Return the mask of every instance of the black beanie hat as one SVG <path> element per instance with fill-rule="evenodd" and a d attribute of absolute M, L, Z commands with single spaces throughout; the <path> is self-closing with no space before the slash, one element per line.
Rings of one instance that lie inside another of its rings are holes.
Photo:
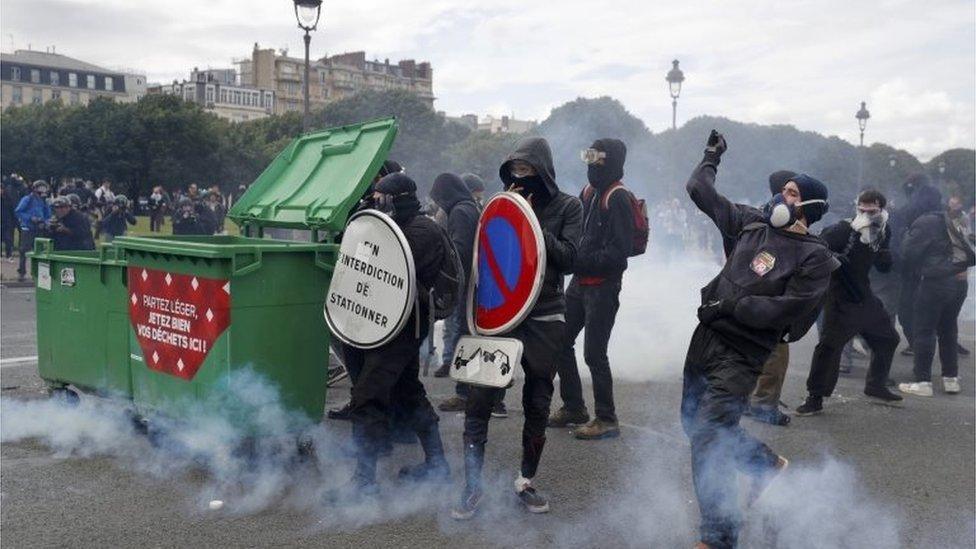
<path fill-rule="evenodd" d="M 791 180 L 798 173 L 788 170 L 779 170 L 770 174 L 768 179 L 771 195 L 776 195 L 781 193 L 787 182 Z"/>
<path fill-rule="evenodd" d="M 393 160 L 385 160 L 378 173 L 378 176 L 382 178 L 387 175 L 395 173 L 402 172 L 403 170 L 402 166 L 397 162 Z"/>
<path fill-rule="evenodd" d="M 801 201 L 805 202 L 811 200 L 822 200 L 826 201 L 828 198 L 828 189 L 822 182 L 806 174 L 798 174 L 789 179 L 795 183 L 799 189 Z M 828 211 L 828 203 L 817 203 L 802 205 L 802 211 L 809 227 L 821 219 L 824 214 Z"/>
<path fill-rule="evenodd" d="M 484 180 L 478 175 L 471 173 L 465 173 L 460 176 L 470 192 L 477 192 L 484 191 L 486 187 Z"/>
<path fill-rule="evenodd" d="M 397 172 L 384 176 L 375 186 L 375 191 L 384 194 L 397 195 L 407 193 L 416 193 L 417 187 L 415 182 L 408 176 L 401 172 Z"/>
<path fill-rule="evenodd" d="M 621 180 L 624 174 L 624 167 L 627 151 L 626 146 L 621 140 L 610 138 L 602 138 L 594 141 L 590 148 L 607 153 L 603 165 L 592 164 L 588 165 L 588 178 L 590 183 L 601 188 Z"/>

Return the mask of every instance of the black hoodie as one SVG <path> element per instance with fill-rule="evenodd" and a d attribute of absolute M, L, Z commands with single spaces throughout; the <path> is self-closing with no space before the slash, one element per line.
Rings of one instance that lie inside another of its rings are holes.
<path fill-rule="evenodd" d="M 634 221 L 628 190 L 618 190 L 612 193 L 607 201 L 605 195 L 610 186 L 623 178 L 626 153 L 626 146 L 621 140 L 607 138 L 594 141 L 592 148 L 608 153 L 603 165 L 588 165 L 588 181 L 593 188 L 589 200 L 585 200 L 586 189 L 580 194 L 583 205 L 583 232 L 574 268 L 575 280 L 584 285 L 601 284 L 605 279 L 619 281 L 627 267 L 627 260 L 633 247 Z"/>
<path fill-rule="evenodd" d="M 458 176 L 447 172 L 436 177 L 430 192 L 430 197 L 447 215 L 447 231 L 454 244 L 464 269 L 466 278 L 470 275 L 472 263 L 474 242 L 479 218 L 479 210 L 465 182 Z"/>
<path fill-rule="evenodd" d="M 533 208 L 541 227 L 546 247 L 546 271 L 542 290 L 530 317 L 548 316 L 565 313 L 565 299 L 563 293 L 563 276 L 571 271 L 575 260 L 582 229 L 582 206 L 578 199 L 560 191 L 556 183 L 550 147 L 544 138 L 529 137 L 519 140 L 515 150 L 500 167 L 499 174 L 507 189 L 519 181 L 511 176 L 511 164 L 516 161 L 523 161 L 531 165 L 541 179 L 547 194 L 544 200 L 533 199 Z"/>

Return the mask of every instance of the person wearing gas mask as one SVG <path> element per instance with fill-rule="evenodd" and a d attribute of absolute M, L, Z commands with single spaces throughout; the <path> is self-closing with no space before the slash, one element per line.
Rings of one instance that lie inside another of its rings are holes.
<path fill-rule="evenodd" d="M 525 417 L 522 435 L 522 454 L 521 467 L 515 482 L 515 492 L 521 503 L 529 512 L 542 513 L 549 511 L 549 501 L 533 487 L 532 480 L 537 472 L 546 438 L 545 432 L 554 385 L 558 356 L 564 343 L 566 306 L 563 291 L 563 276 L 571 271 L 576 257 L 582 224 L 582 207 L 578 199 L 560 191 L 556 183 L 551 151 L 547 140 L 536 137 L 525 137 L 518 142 L 515 151 L 500 165 L 499 174 L 507 190 L 521 194 L 530 204 L 538 220 L 544 240 L 546 258 L 544 280 L 537 301 L 525 321 L 504 336 L 519 339 L 523 345 L 522 367 L 525 374 L 522 401 Z M 470 519 L 475 515 L 482 501 L 481 475 L 489 423 L 493 406 L 501 389 L 471 387 L 467 402 L 464 432 L 465 487 L 459 503 L 452 512 L 452 517 L 458 520 Z"/>
<path fill-rule="evenodd" d="M 480 210 L 484 204 L 484 196 L 486 189 L 485 181 L 478 175 L 468 172 L 470 173 L 465 173 L 460 176 L 471 193 Z"/>
<path fill-rule="evenodd" d="M 886 197 L 877 190 L 869 189 L 860 193 L 856 202 L 856 215 L 851 219 L 843 220 L 825 229 L 820 235 L 843 265 L 833 273 L 823 314 L 823 326 L 818 344 L 814 351 L 807 380 L 808 395 L 804 403 L 795 410 L 798 417 L 822 413 L 823 399 L 831 395 L 836 385 L 840 369 L 841 355 L 845 345 L 856 335 L 861 335 L 871 351 L 871 358 L 863 394 L 884 401 L 901 401 L 901 397 L 885 387 L 894 354 L 900 339 L 894 328 L 893 320 L 871 288 L 869 274 L 872 267 L 885 272 L 891 268 L 892 260 L 888 245 L 890 237 Z"/>
<path fill-rule="evenodd" d="M 115 196 L 112 204 L 107 209 L 101 224 L 102 231 L 105 235 L 105 241 L 110 242 L 116 237 L 125 235 L 127 228 L 127 224 L 134 225 L 138 222 L 130 209 L 128 200 L 126 196 L 120 194 Z"/>
<path fill-rule="evenodd" d="M 21 198 L 15 210 L 15 214 L 19 223 L 20 232 L 19 251 L 20 255 L 17 272 L 19 281 L 23 282 L 26 278 L 26 254 L 33 250 L 34 239 L 42 233 L 46 221 L 51 218 L 52 212 L 47 200 L 49 186 L 45 180 L 38 180 L 33 183 L 31 193 Z"/>
<path fill-rule="evenodd" d="M 807 227 L 821 218 L 827 209 L 827 186 L 809 175 L 795 174 L 762 211 L 733 203 L 715 189 L 716 170 L 727 145 L 723 136 L 712 129 L 702 159 L 687 183 L 688 194 L 697 207 L 716 223 L 723 236 L 731 240 L 731 250 L 721 272 L 701 290 L 702 304 L 698 310 L 699 324 L 693 333 L 684 368 L 681 413 L 683 427 L 691 443 L 692 473 L 701 516 L 699 546 L 716 549 L 735 547 L 741 522 L 737 493 L 737 471 L 747 475 L 752 480 L 747 502 L 754 502 L 774 477 L 788 466 L 788 461 L 748 433 L 738 424 L 764 364 L 783 337 L 798 341 L 812 326 L 829 284 L 831 272 L 840 265 L 822 240 L 808 233 Z"/>
<path fill-rule="evenodd" d="M 976 255 L 971 242 L 953 221 L 952 217 L 941 206 L 941 193 L 938 200 L 930 200 L 934 207 L 918 216 L 911 225 L 903 240 L 901 252 L 904 265 L 920 278 L 915 292 L 913 312 L 914 382 L 899 384 L 899 390 L 903 393 L 927 397 L 933 396 L 932 367 L 937 341 L 942 371 L 943 390 L 950 395 L 961 392 L 958 377 L 958 316 L 968 293 L 967 270 L 976 264 Z"/>
<path fill-rule="evenodd" d="M 422 464 L 400 468 L 400 479 L 415 481 L 447 481 L 450 476 L 449 466 L 445 458 L 438 426 L 439 419 L 428 399 L 419 378 L 419 348 L 428 331 L 428 303 L 419 299 L 414 309 L 414 317 L 393 340 L 375 349 L 362 350 L 362 366 L 353 386 L 350 411 L 357 463 L 353 477 L 344 490 L 354 495 L 369 495 L 377 493 L 376 472 L 377 459 L 389 442 L 391 425 L 395 412 L 416 434 L 426 455 Z M 415 182 L 404 173 L 392 173 L 376 182 L 373 197 L 375 208 L 389 215 L 401 229 L 410 247 L 414 262 L 417 286 L 431 288 L 450 250 L 445 250 L 440 230 L 431 219 L 421 214 L 421 205 L 417 198 Z"/>
<path fill-rule="evenodd" d="M 619 431 L 613 396 L 612 378 L 607 350 L 619 303 L 622 279 L 633 244 L 635 228 L 629 193 L 622 185 L 627 146 L 619 139 L 605 138 L 597 140 L 581 155 L 587 167 L 589 186 L 581 194 L 584 221 L 581 240 L 573 269 L 573 275 L 566 292 L 566 342 L 560 354 L 558 374 L 563 407 L 551 415 L 548 421 L 548 427 L 578 426 L 573 435 L 580 439 L 600 439 L 619 436 Z M 575 353 L 575 340 L 584 327 L 584 357 L 592 377 L 595 417 L 591 422 L 585 406 Z"/>
<path fill-rule="evenodd" d="M 70 250 L 94 250 L 95 246 L 89 219 L 72 204 L 72 198 L 80 204 L 80 200 L 76 195 L 72 194 L 65 197 L 58 197 L 52 201 L 52 207 L 55 217 L 49 225 L 49 230 L 55 251 Z"/>

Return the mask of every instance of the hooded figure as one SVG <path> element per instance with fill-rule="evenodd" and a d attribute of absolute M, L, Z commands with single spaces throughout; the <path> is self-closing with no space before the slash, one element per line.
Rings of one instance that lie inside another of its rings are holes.
<path fill-rule="evenodd" d="M 606 155 L 601 157 L 602 162 L 592 162 L 587 165 L 587 174 L 589 183 L 599 190 L 605 189 L 611 184 L 622 180 L 624 173 L 624 166 L 627 152 L 626 145 L 618 139 L 607 138 L 594 141 L 590 148 Z"/>
<path fill-rule="evenodd" d="M 480 208 L 483 203 L 483 199 L 486 188 L 484 180 L 479 176 L 473 173 L 465 173 L 460 176 Z"/>

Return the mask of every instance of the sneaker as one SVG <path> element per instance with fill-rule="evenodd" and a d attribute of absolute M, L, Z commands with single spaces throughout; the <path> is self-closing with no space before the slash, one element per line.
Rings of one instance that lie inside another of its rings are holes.
<path fill-rule="evenodd" d="M 549 416 L 547 426 L 551 428 L 561 428 L 577 426 L 586 424 L 590 420 L 588 413 L 584 410 L 575 412 L 562 408 Z"/>
<path fill-rule="evenodd" d="M 574 430 L 573 434 L 577 439 L 586 440 L 596 440 L 608 438 L 613 438 L 619 436 L 620 432 L 617 422 L 613 421 L 608 421 L 597 418 Z"/>
<path fill-rule="evenodd" d="M 508 412 L 505 403 L 501 401 L 495 404 L 491 412 L 491 417 L 496 418 L 508 418 Z"/>
<path fill-rule="evenodd" d="M 970 351 L 965 347 L 958 343 L 957 344 L 957 351 L 958 355 L 963 356 L 968 356 L 970 355 Z"/>
<path fill-rule="evenodd" d="M 881 400 L 891 402 L 904 400 L 901 396 L 891 391 L 885 387 L 880 387 L 866 386 L 864 390 L 864 394 Z"/>
<path fill-rule="evenodd" d="M 451 510 L 451 517 L 456 520 L 468 520 L 474 517 L 478 510 L 483 499 L 483 492 L 479 489 L 472 489 L 466 487 L 463 493 L 460 501 L 458 505 Z"/>
<path fill-rule="evenodd" d="M 811 396 L 807 397 L 803 404 L 796 408 L 795 415 L 800 416 L 810 416 L 822 413 L 823 409 L 823 401 L 822 397 Z"/>
<path fill-rule="evenodd" d="M 769 470 L 752 478 L 749 489 L 746 506 L 751 507 L 759 498 L 773 480 L 789 467 L 789 462 L 784 456 L 778 456 L 775 465 Z"/>
<path fill-rule="evenodd" d="M 516 494 L 520 502 L 529 512 L 539 514 L 544 513 L 548 513 L 550 509 L 548 500 L 534 489 L 528 481 L 520 478 L 516 483 Z"/>
<path fill-rule="evenodd" d="M 926 397 L 933 397 L 933 391 L 931 382 L 914 382 L 912 383 L 903 383 L 899 384 L 899 390 L 903 393 Z"/>
<path fill-rule="evenodd" d="M 943 385 L 945 393 L 950 394 L 956 394 L 960 393 L 961 389 L 959 384 L 958 377 L 943 377 Z"/>
<path fill-rule="evenodd" d="M 350 401 L 341 407 L 328 410 L 327 415 L 328 419 L 339 420 L 351 420 L 351 410 L 352 402 Z"/>
<path fill-rule="evenodd" d="M 438 405 L 438 410 L 446 412 L 461 412 L 466 410 L 466 399 L 460 396 L 455 395 Z"/>
<path fill-rule="evenodd" d="M 410 466 L 405 466 L 400 469 L 398 473 L 398 478 L 402 481 L 417 482 L 450 483 L 451 479 L 450 469 L 446 461 L 433 464 L 426 462 Z"/>
<path fill-rule="evenodd" d="M 441 378 L 448 377 L 450 372 L 450 364 L 446 363 L 438 368 L 434 373 L 434 377 Z"/>
<path fill-rule="evenodd" d="M 780 411 L 778 407 L 758 406 L 753 406 L 748 409 L 750 415 L 754 420 L 777 426 L 785 426 L 789 424 L 791 420 L 790 416 Z"/>
<path fill-rule="evenodd" d="M 909 346 L 902 350 L 900 354 L 903 356 L 914 356 L 914 352 L 913 347 Z"/>

